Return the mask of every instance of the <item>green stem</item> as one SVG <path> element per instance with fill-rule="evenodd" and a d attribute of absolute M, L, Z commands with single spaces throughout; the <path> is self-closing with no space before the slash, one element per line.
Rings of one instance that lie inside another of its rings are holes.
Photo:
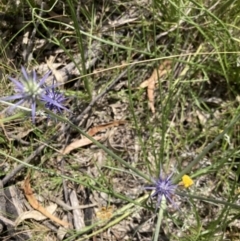
<path fill-rule="evenodd" d="M 226 206 L 228 206 L 234 209 L 238 209 L 239 211 L 240 207 L 240 206 L 236 204 L 234 204 L 227 202 L 215 199 L 214 198 L 202 197 L 186 193 L 176 192 L 176 194 L 180 196 L 184 196 L 184 197 L 186 196 L 191 198 L 196 199 L 203 201 L 212 203 L 216 205 L 217 204 L 222 204 Z"/>
<path fill-rule="evenodd" d="M 154 236 L 154 241 L 158 241 L 159 234 L 160 232 L 160 228 L 163 217 L 163 213 L 166 208 L 166 200 L 165 196 L 163 196 L 161 201 L 158 214 L 158 218 L 156 226 L 156 228 Z"/>

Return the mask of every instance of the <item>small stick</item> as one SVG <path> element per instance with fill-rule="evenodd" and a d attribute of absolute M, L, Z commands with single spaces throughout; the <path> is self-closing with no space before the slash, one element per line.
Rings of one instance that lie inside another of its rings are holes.
<path fill-rule="evenodd" d="M 25 168 L 25 164 L 20 164 L 8 174 L 4 177 L 2 181 L 4 187 L 7 184 L 10 179 L 11 179 L 18 173 L 23 169 Z M 25 161 L 25 163 L 29 163 L 32 160 L 44 149 L 45 145 L 42 145 L 38 147 Z"/>

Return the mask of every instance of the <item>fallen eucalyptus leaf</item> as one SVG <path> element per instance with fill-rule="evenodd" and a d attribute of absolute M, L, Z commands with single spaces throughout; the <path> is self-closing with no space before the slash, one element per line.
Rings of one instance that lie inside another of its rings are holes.
<path fill-rule="evenodd" d="M 21 214 L 15 221 L 15 226 L 17 226 L 22 222 L 27 219 L 33 219 L 37 221 L 41 221 L 47 219 L 47 217 L 39 212 L 40 211 L 33 210 L 31 211 L 27 211 Z M 48 212 L 52 214 L 56 211 L 57 207 L 57 204 L 53 204 L 45 208 Z"/>

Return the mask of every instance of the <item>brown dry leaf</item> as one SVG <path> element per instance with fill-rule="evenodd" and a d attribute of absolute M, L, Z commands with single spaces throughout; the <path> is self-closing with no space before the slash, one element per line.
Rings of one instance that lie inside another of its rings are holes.
<path fill-rule="evenodd" d="M 154 94 L 155 84 L 156 84 L 158 79 L 165 75 L 169 71 L 171 67 L 172 61 L 168 60 L 165 60 L 159 67 L 158 69 L 154 69 L 154 70 L 151 76 L 146 80 L 140 84 L 140 88 L 146 88 L 147 86 L 147 93 L 149 101 L 149 106 L 153 114 L 154 112 L 155 114 L 154 99 Z"/>
<path fill-rule="evenodd" d="M 145 88 L 148 87 L 148 83 L 149 83 L 148 79 L 146 80 L 140 84 L 139 89 Z"/>
<path fill-rule="evenodd" d="M 202 111 L 200 111 L 196 110 L 196 114 L 199 120 L 200 124 L 204 127 L 206 124 L 209 118 L 209 114 L 207 114 Z"/>
<path fill-rule="evenodd" d="M 87 138 L 83 138 L 79 140 L 77 140 L 68 145 L 64 150 L 60 151 L 63 154 L 67 154 L 71 152 L 71 151 L 80 147 L 82 147 L 88 145 L 92 143 L 92 141 Z M 95 140 L 99 140 L 103 137 L 101 136 L 95 136 L 94 138 Z"/>
<path fill-rule="evenodd" d="M 29 133 L 30 133 L 35 129 L 33 128 L 24 130 L 24 128 L 20 128 L 17 130 L 15 130 L 19 133 L 14 137 L 18 139 L 23 139 L 25 137 L 29 135 Z"/>
<path fill-rule="evenodd" d="M 54 65 L 55 58 L 57 57 L 51 56 L 50 55 L 49 59 L 45 59 L 46 61 L 46 63 L 49 68 L 52 72 L 57 81 L 58 84 L 63 84 L 64 82 L 63 78 L 60 72 L 60 71 L 57 70 L 57 67 L 55 63 Z M 59 66 L 61 65 L 60 63 Z"/>
<path fill-rule="evenodd" d="M 33 219 L 39 221 L 45 220 L 47 217 L 38 211 L 34 210 L 30 211 L 27 211 L 21 214 L 20 215 L 15 221 L 15 226 L 17 226 L 22 222 L 27 219 Z M 52 214 L 56 211 L 57 207 L 57 205 L 55 204 L 53 204 L 47 207 L 46 208 L 47 211 Z"/>
<path fill-rule="evenodd" d="M 115 121 L 105 124 L 97 126 L 94 127 L 89 130 L 88 133 L 91 137 L 92 136 L 105 129 L 108 128 L 116 126 L 123 124 L 127 123 L 125 122 L 127 121 Z"/>
<path fill-rule="evenodd" d="M 24 181 L 23 187 L 25 195 L 28 201 L 32 207 L 44 215 L 48 218 L 57 223 L 61 225 L 66 228 L 67 228 L 71 225 L 70 224 L 66 222 L 61 220 L 58 218 L 54 216 L 50 213 L 42 206 L 40 204 L 36 199 L 33 194 L 33 192 L 30 185 L 30 179 L 29 174 Z"/>
<path fill-rule="evenodd" d="M 92 143 L 92 141 L 87 138 L 83 138 L 79 140 L 77 140 L 68 145 L 65 149 L 60 151 L 60 153 L 64 154 L 68 154 L 69 153 L 73 150 L 78 148 L 81 147 L 88 145 Z M 117 126 L 126 122 L 124 121 L 112 121 L 114 122 L 110 122 L 110 123 L 97 126 L 94 127 L 90 129 L 87 133 L 88 135 L 92 136 L 105 129 L 108 128 L 115 126 Z M 101 136 L 95 136 L 94 138 L 95 140 L 99 140 L 103 137 Z"/>

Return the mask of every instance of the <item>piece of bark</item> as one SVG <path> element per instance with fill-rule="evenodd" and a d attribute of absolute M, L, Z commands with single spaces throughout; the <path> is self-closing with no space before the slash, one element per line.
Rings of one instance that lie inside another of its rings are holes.
<path fill-rule="evenodd" d="M 65 235 L 67 234 L 67 230 L 63 227 L 59 227 L 57 234 L 58 240 L 60 240 L 60 241 L 64 239 Z M 66 214 L 63 218 L 63 221 L 68 222 L 68 218 Z"/>
<path fill-rule="evenodd" d="M 62 201 L 60 198 L 54 197 L 53 195 L 47 194 L 49 195 L 44 195 L 44 198 L 53 202 L 54 202 L 60 206 L 66 211 L 71 211 L 75 209 L 85 209 L 97 206 L 97 203 L 84 205 L 71 206 Z"/>
<path fill-rule="evenodd" d="M 10 237 L 15 239 L 13 240 L 28 240 L 32 238 L 32 234 L 23 227 L 18 228 L 20 229 L 16 229 L 14 221 L 17 217 L 25 211 L 24 209 L 23 202 L 24 198 L 19 189 L 15 186 L 9 186 L 11 187 L 6 187 L 4 190 L 4 195 L 6 203 L 5 208 L 6 208 L 6 212 L 1 215 L 3 216 L 0 216 L 1 223 L 5 224 L 7 228 L 7 230 L 1 238 L 8 240 L 7 238 Z M 8 219 L 11 218 L 12 220 Z"/>
<path fill-rule="evenodd" d="M 15 167 L 12 171 L 3 178 L 2 182 L 4 186 L 23 169 L 26 168 L 26 164 L 31 162 L 32 160 L 38 156 L 45 147 L 45 145 L 40 145 L 29 157 L 24 160 L 24 164 L 20 164 Z"/>
<path fill-rule="evenodd" d="M 82 210 L 78 209 L 74 209 L 73 212 L 74 226 L 76 230 L 80 230 L 84 228 L 85 226 L 84 219 L 84 215 Z M 74 207 L 79 205 L 79 200 L 78 202 L 76 191 L 74 190 L 72 190 L 70 194 L 70 201 L 72 206 Z"/>
<path fill-rule="evenodd" d="M 6 212 L 6 201 L 4 192 L 3 185 L 2 181 L 0 179 L 0 214 L 3 214 L 3 216 Z"/>
<path fill-rule="evenodd" d="M 4 192 L 3 185 L 2 181 L 0 179 L 0 213 L 1 215 L 5 215 L 6 213 L 6 201 Z M 7 227 L 6 220 L 3 220 L 0 215 L 0 239 L 4 237 L 6 234 L 7 236 Z"/>

